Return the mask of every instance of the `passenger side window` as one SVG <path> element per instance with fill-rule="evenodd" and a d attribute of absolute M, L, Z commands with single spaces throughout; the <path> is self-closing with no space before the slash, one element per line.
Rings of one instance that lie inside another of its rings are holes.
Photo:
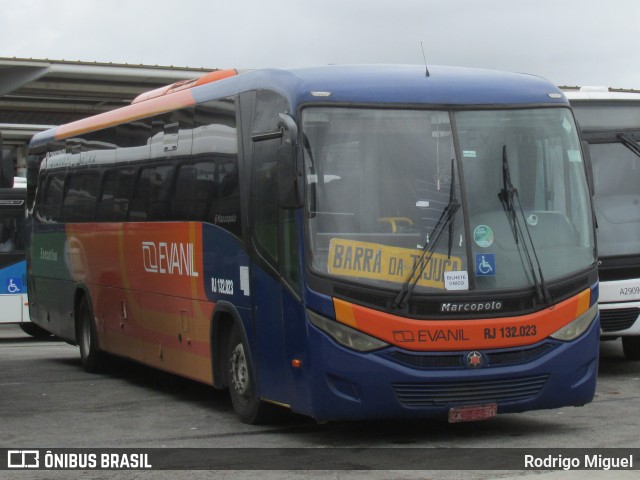
<path fill-rule="evenodd" d="M 69 176 L 62 206 L 62 217 L 64 221 L 71 222 L 82 222 L 93 221 L 95 216 L 96 201 L 99 185 L 99 175 L 95 172 L 83 172 Z"/>
<path fill-rule="evenodd" d="M 58 173 L 60 174 L 48 175 L 44 180 L 44 187 L 43 200 L 40 204 L 40 209 L 39 213 L 43 220 L 48 221 L 59 221 L 63 195 L 64 177 L 64 173 Z"/>
<path fill-rule="evenodd" d="M 143 168 L 140 174 L 131 203 L 131 207 L 129 215 L 129 220 L 134 221 L 157 220 L 169 220 L 171 193 L 173 182 L 173 166 L 167 165 L 161 166 Z"/>
<path fill-rule="evenodd" d="M 178 172 L 176 182 L 176 189 L 173 199 L 173 210 L 172 218 L 176 220 L 204 220 L 207 216 L 209 208 L 216 192 L 215 171 L 215 164 L 212 162 L 200 162 L 193 164 L 185 164 L 180 166 Z"/>
<path fill-rule="evenodd" d="M 195 126 L 193 140 L 192 156 L 196 160 L 203 160 L 207 165 L 206 178 L 211 181 L 208 191 L 209 195 L 201 219 L 225 229 L 238 237 L 242 237 L 240 181 L 238 158 L 238 135 L 236 117 L 236 102 L 234 97 L 207 102 L 197 106 L 195 112 Z M 203 177 L 201 170 L 197 177 Z M 204 199 L 204 194 L 199 195 Z"/>
<path fill-rule="evenodd" d="M 102 195 L 98 207 L 97 218 L 101 221 L 125 221 L 127 217 L 128 206 L 132 195 L 135 178 L 135 169 L 131 168 L 126 168 L 121 170 L 110 170 L 105 173 L 103 181 Z"/>

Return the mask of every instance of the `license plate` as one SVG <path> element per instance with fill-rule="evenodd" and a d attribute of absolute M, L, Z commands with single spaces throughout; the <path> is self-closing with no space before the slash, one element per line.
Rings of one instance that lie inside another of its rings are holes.
<path fill-rule="evenodd" d="M 453 423 L 485 420 L 497 416 L 497 404 L 493 403 L 493 404 L 480 405 L 457 407 L 450 408 L 448 419 L 449 423 Z"/>

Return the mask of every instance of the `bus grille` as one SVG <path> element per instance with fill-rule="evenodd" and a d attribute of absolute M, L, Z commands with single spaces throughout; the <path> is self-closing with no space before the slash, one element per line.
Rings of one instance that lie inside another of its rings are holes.
<path fill-rule="evenodd" d="M 403 383 L 393 383 L 394 392 L 402 405 L 409 407 L 422 407 L 453 404 L 471 404 L 481 402 L 494 402 L 501 403 L 522 401 L 534 398 L 544 387 L 549 375 L 538 375 L 525 377 L 496 380 L 480 380 L 455 382 Z"/>
<path fill-rule="evenodd" d="M 403 364 L 418 368 L 460 368 L 465 366 L 465 362 L 466 354 L 432 354 L 428 355 L 420 354 L 411 354 L 397 351 L 389 354 L 389 358 Z M 551 343 L 545 343 L 534 347 L 515 350 L 504 351 L 486 352 L 487 366 L 502 366 L 527 362 L 532 360 L 546 353 L 556 346 Z"/>
<path fill-rule="evenodd" d="M 625 330 L 631 327 L 638 318 L 640 314 L 640 308 L 627 308 L 625 309 L 603 310 L 600 311 L 601 326 L 603 332 L 609 332 Z"/>

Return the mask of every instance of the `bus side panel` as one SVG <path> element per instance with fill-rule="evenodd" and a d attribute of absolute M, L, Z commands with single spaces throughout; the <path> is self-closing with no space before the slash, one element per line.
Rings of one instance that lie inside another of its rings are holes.
<path fill-rule="evenodd" d="M 111 353 L 143 362 L 144 358 L 144 348 L 143 329 L 139 304 L 136 293 L 131 290 L 115 287 L 113 283 L 104 282 L 107 284 L 92 286 L 91 290 L 97 311 L 101 313 L 97 317 L 97 331 L 101 348 Z"/>
<path fill-rule="evenodd" d="M 312 390 L 309 385 L 311 364 L 308 328 L 305 305 L 296 297 L 285 288 L 283 295 L 283 316 L 284 332 L 287 343 L 286 348 L 287 354 L 285 366 L 290 371 L 291 381 L 288 394 L 289 402 L 293 411 L 307 411 L 312 402 Z M 294 359 L 299 361 L 297 369 L 293 363 Z"/>
<path fill-rule="evenodd" d="M 254 361 L 254 369 L 256 373 L 259 396 L 274 401 L 284 404 L 289 404 L 288 389 L 290 382 L 285 339 L 285 329 L 283 323 L 283 288 L 280 282 L 258 265 L 254 263 L 251 270 L 253 313 L 253 318 L 255 333 L 255 342 L 252 349 Z"/>
<path fill-rule="evenodd" d="M 202 241 L 201 225 L 196 223 L 161 223 L 147 224 L 125 223 L 106 223 L 102 224 L 77 224 L 68 226 L 68 246 L 72 276 L 75 281 L 89 286 L 96 316 L 101 347 L 112 353 L 137 360 L 159 368 L 207 383 L 212 383 L 210 355 L 209 325 L 213 306 L 206 298 L 204 291 Z"/>
<path fill-rule="evenodd" d="M 210 315 L 205 318 L 194 318 L 194 302 L 190 299 L 140 292 L 140 302 L 144 332 L 144 361 L 149 365 L 207 383 L 212 384 L 212 379 L 209 334 L 208 328 Z"/>
<path fill-rule="evenodd" d="M 33 322 L 63 339 L 75 343 L 75 329 L 73 316 L 75 284 L 72 280 L 68 264 L 67 239 L 66 232 L 63 225 L 57 224 L 38 224 L 35 228 L 30 249 L 30 259 L 29 272 L 32 289 L 30 293 L 33 301 L 38 303 L 38 308 L 31 313 Z"/>

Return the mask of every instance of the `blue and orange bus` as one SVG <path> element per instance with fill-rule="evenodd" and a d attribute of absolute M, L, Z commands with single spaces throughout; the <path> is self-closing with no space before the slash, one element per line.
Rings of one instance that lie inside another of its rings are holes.
<path fill-rule="evenodd" d="M 556 87 L 539 77 L 460 68 L 399 66 L 334 66 L 291 70 L 226 71 L 144 95 L 126 107 L 36 134 L 30 146 L 29 220 L 28 273 L 32 321 L 79 347 L 82 365 L 89 371 L 98 370 L 108 352 L 228 390 L 235 411 L 244 422 L 259 423 L 277 406 L 321 420 L 447 416 L 451 422 L 488 418 L 496 414 L 586 404 L 594 395 L 598 361 L 598 285 L 591 195 L 578 132 L 567 100 Z"/>

